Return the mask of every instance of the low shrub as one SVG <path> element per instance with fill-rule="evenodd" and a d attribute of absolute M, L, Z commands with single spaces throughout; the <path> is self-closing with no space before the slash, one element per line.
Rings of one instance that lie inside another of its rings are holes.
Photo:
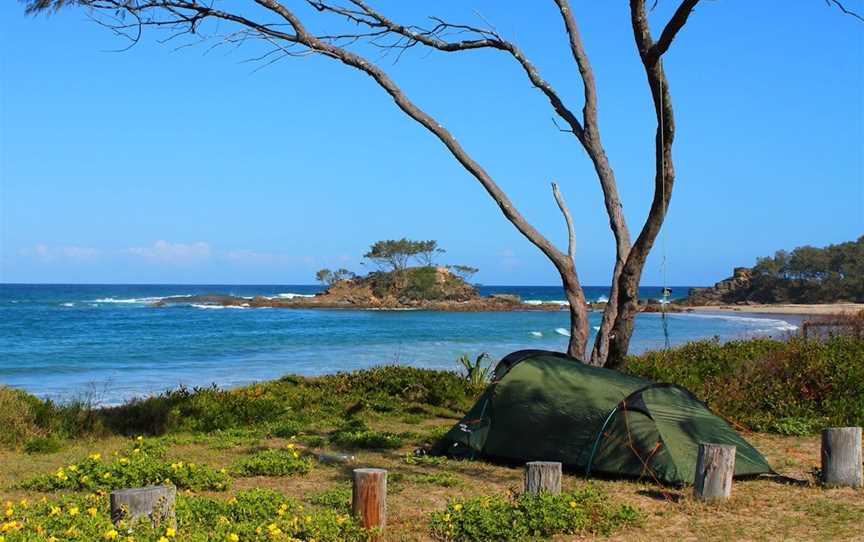
<path fill-rule="evenodd" d="M 62 448 L 62 442 L 57 437 L 51 436 L 45 437 L 35 437 L 27 441 L 24 446 L 24 451 L 29 454 L 43 454 L 54 453 L 58 451 Z"/>
<path fill-rule="evenodd" d="M 559 495 L 542 494 L 538 495 L 523 494 L 516 497 L 486 496 L 450 502 L 445 510 L 431 514 L 430 526 L 433 537 L 439 540 L 480 542 L 517 541 L 543 539 L 562 534 L 597 535 L 608 535 L 624 527 L 635 525 L 640 521 L 641 515 L 637 510 L 627 505 L 615 505 L 609 502 L 608 496 L 593 487 Z"/>
<path fill-rule="evenodd" d="M 694 393 L 720 415 L 753 430 L 798 435 L 812 433 L 826 426 L 864 426 L 864 340 L 845 336 L 833 336 L 822 339 L 793 338 L 788 341 L 755 339 L 722 343 L 716 340 L 697 341 L 672 350 L 652 352 L 629 358 L 624 368 L 626 372 L 658 381 L 681 385 Z"/>
<path fill-rule="evenodd" d="M 350 510 L 352 497 L 352 490 L 350 486 L 339 486 L 322 491 L 310 494 L 308 498 L 309 502 L 315 505 L 320 506 L 338 511 L 346 512 Z"/>
<path fill-rule="evenodd" d="M 256 489 L 239 493 L 228 501 L 178 494 L 176 507 L 177 529 L 165 526 L 155 529 L 146 522 L 112 524 L 110 516 L 107 496 L 91 495 L 68 495 L 32 503 L 26 500 L 6 503 L 2 510 L 4 517 L 0 522 L 0 538 L 5 542 L 27 542 L 39 540 L 61 540 L 162 542 L 166 540 L 184 542 L 227 541 L 225 542 L 288 540 L 327 542 L 357 542 L 367 540 L 370 534 L 360 528 L 351 516 L 328 510 L 306 511 L 302 504 L 274 491 Z"/>
<path fill-rule="evenodd" d="M 414 483 L 434 485 L 442 487 L 453 487 L 461 484 L 461 481 L 451 473 L 440 473 L 412 474 L 407 476 L 406 479 L 410 482 Z"/>
<path fill-rule="evenodd" d="M 352 418 L 346 422 L 330 435 L 330 440 L 334 445 L 346 448 L 373 449 L 394 449 L 403 446 L 403 438 L 399 435 L 387 432 L 380 432 L 369 429 L 360 419 Z"/>
<path fill-rule="evenodd" d="M 288 476 L 308 473 L 312 468 L 314 462 L 311 458 L 302 456 L 296 449 L 293 443 L 289 443 L 285 449 L 270 449 L 258 452 L 250 456 L 241 458 L 234 463 L 233 472 L 241 476 Z"/>
<path fill-rule="evenodd" d="M 165 452 L 163 443 L 149 443 L 142 438 L 135 440 L 126 453 L 120 454 L 111 461 L 103 461 L 100 453 L 95 453 L 83 460 L 65 467 L 58 468 L 55 472 L 38 476 L 24 481 L 21 487 L 38 491 L 81 490 L 93 491 L 163 484 L 171 484 L 181 489 L 222 491 L 228 489 L 231 480 L 225 469 L 217 470 L 209 466 L 183 462 L 169 463 L 163 459 Z"/>

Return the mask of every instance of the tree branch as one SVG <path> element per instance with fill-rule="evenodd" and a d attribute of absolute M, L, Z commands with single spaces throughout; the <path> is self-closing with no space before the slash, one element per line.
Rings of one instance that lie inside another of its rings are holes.
<path fill-rule="evenodd" d="M 649 51 L 649 63 L 654 63 L 667 51 L 677 34 L 686 23 L 690 14 L 700 0 L 684 0 L 679 6 L 661 33 L 660 37 Z"/>
<path fill-rule="evenodd" d="M 553 181 L 551 184 L 554 197 L 560 210 L 564 216 L 567 225 L 568 233 L 568 257 L 575 262 L 575 229 L 571 215 L 556 182 Z"/>

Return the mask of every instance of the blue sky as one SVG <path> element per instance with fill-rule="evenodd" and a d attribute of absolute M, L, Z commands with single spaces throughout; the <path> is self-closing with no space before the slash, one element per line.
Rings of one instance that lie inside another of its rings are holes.
<path fill-rule="evenodd" d="M 26 17 L 17 2 L 3 2 L 0 15 L 0 282 L 55 282 L 311 283 L 318 267 L 345 266 L 361 272 L 360 256 L 372 241 L 384 238 L 435 238 L 447 251 L 444 261 L 479 266 L 478 281 L 488 284 L 557 284 L 557 275 L 542 255 L 513 229 L 483 190 L 430 134 L 404 116 L 369 78 L 324 57 L 289 58 L 261 70 L 244 61 L 262 50 L 255 44 L 232 52 L 157 43 L 162 34 L 150 30 L 136 47 L 124 53 L 108 52 L 122 44 L 76 9 L 48 17 Z M 821 245 L 857 238 L 864 229 L 864 24 L 829 8 L 820 0 L 725 0 L 701 4 L 665 58 L 677 119 L 675 154 L 678 179 L 667 223 L 644 275 L 643 284 L 662 284 L 661 259 L 665 253 L 668 284 L 707 284 L 728 276 L 733 266 L 753 264 L 755 257 L 805 244 Z M 543 233 L 563 246 L 567 235 L 548 186 L 557 179 L 576 219 L 578 267 L 584 284 L 607 284 L 614 252 L 596 177 L 575 138 L 554 129 L 551 108 L 509 57 L 491 50 L 447 55 L 415 49 L 394 65 L 391 57 L 379 61 L 414 100 L 448 127 Z M 601 128 L 634 236 L 643 221 L 653 186 L 653 111 L 632 38 L 625 2 L 576 2 L 573 6 L 598 78 Z M 482 26 L 478 13 L 507 38 L 518 43 L 575 110 L 581 109 L 581 86 L 553 1 L 521 3 L 484 0 L 411 3 L 379 0 L 373 4 L 403 23 L 424 23 L 428 14 Z M 675 4 L 664 0 L 650 17 L 656 34 Z M 302 10 L 315 29 L 330 30 L 339 24 Z M 849 0 L 846 5 L 864 11 L 863 0 Z"/>

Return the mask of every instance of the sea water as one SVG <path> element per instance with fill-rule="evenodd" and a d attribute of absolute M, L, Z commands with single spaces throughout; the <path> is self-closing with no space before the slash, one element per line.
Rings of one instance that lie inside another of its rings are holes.
<path fill-rule="evenodd" d="M 244 296 L 294 297 L 315 295 L 319 286 L 144 285 L 0 285 L 0 383 L 60 401 L 80 399 L 106 405 L 184 385 L 191 387 L 215 384 L 226 387 L 274 378 L 290 373 L 309 375 L 337 372 L 390 363 L 455 370 L 458 355 L 488 352 L 494 359 L 522 348 L 566 350 L 568 323 L 567 311 L 459 312 L 223 307 L 193 304 L 152 307 L 153 302 L 168 296 L 217 293 Z M 668 329 L 672 345 L 716 335 L 720 340 L 766 335 L 781 336 L 796 328 L 796 320 L 723 314 L 669 314 Z M 638 314 L 631 348 L 633 352 L 662 348 L 665 343 L 661 314 Z M 495 287 L 481 287 L 481 294 L 510 293 L 520 295 L 527 304 L 564 300 L 561 287 Z M 603 299 L 609 288 L 586 288 L 589 300 Z M 660 298 L 662 288 L 642 288 L 641 298 Z M 592 335 L 601 318 L 599 313 L 591 313 Z M 673 297 L 686 295 L 687 287 L 673 287 Z"/>

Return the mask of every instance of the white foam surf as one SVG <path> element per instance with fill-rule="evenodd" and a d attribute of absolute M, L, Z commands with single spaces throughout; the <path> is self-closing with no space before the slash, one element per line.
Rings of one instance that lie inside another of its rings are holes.
<path fill-rule="evenodd" d="M 288 292 L 286 293 L 280 293 L 275 295 L 274 298 L 283 299 L 306 298 L 310 298 L 315 297 L 314 294 L 304 294 Z"/>
<path fill-rule="evenodd" d="M 156 302 L 166 298 L 164 297 L 153 297 L 131 298 L 121 298 L 108 297 L 104 298 L 99 298 L 91 301 L 92 303 L 105 304 L 147 304 Z"/>
<path fill-rule="evenodd" d="M 533 305 L 550 304 L 554 304 L 564 306 L 569 305 L 568 301 L 564 300 L 541 300 L 531 299 L 529 300 L 524 300 L 522 304 Z"/>
<path fill-rule="evenodd" d="M 530 334 L 535 337 L 543 337 L 543 333 L 539 331 L 531 331 Z"/>
<path fill-rule="evenodd" d="M 789 332 L 798 330 L 800 327 L 785 320 L 771 318 L 751 317 L 727 314 L 684 313 L 675 313 L 674 317 L 700 318 L 717 319 L 748 324 L 753 327 L 755 331 L 772 331 Z"/>
<path fill-rule="evenodd" d="M 600 303 L 606 303 L 609 301 L 608 297 L 604 295 L 600 295 L 595 301 L 595 302 Z"/>
<path fill-rule="evenodd" d="M 251 307 L 248 304 L 236 305 L 222 305 L 200 304 L 191 304 L 190 306 L 195 308 L 202 309 L 247 309 Z"/>
<path fill-rule="evenodd" d="M 555 333 L 563 336 L 570 337 L 571 335 L 570 331 L 564 328 L 558 328 L 554 329 Z"/>
<path fill-rule="evenodd" d="M 66 303 L 61 303 L 61 306 L 66 307 L 74 307 L 75 305 L 75 303 L 71 302 L 64 302 Z"/>

